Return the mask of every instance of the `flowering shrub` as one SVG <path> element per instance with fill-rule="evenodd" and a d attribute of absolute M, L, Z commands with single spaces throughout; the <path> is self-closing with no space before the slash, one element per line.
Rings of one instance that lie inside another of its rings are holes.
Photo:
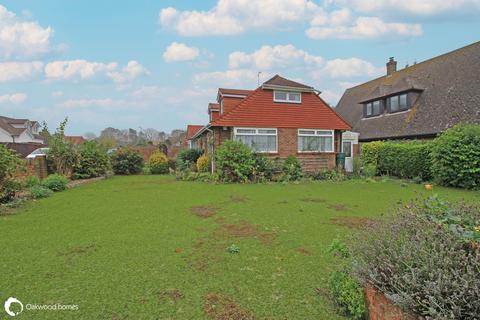
<path fill-rule="evenodd" d="M 169 172 L 169 166 L 168 159 L 164 153 L 159 151 L 156 151 L 150 156 L 148 164 L 150 169 L 151 174 L 165 174 Z"/>

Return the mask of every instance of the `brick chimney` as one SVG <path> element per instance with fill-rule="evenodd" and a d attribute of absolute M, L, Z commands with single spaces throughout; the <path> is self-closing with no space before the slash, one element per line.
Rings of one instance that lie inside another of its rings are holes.
<path fill-rule="evenodd" d="M 386 65 L 387 72 L 387 76 L 392 74 L 397 71 L 397 61 L 394 60 L 394 57 L 390 57 L 389 60 Z"/>

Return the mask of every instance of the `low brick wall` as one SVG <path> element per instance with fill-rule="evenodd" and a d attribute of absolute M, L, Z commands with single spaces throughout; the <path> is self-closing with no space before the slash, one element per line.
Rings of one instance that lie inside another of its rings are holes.
<path fill-rule="evenodd" d="M 380 292 L 371 285 L 366 285 L 365 292 L 369 315 L 368 320 L 415 320 L 419 318 L 405 312 L 399 307 L 393 304 L 390 300 L 386 298 L 384 294 Z"/>
<path fill-rule="evenodd" d="M 24 179 L 30 176 L 35 176 L 39 178 L 39 179 L 43 179 L 48 176 L 48 171 L 46 157 L 44 156 L 39 156 L 34 159 L 25 159 L 23 168 L 15 174 L 15 178 L 20 179 Z"/>

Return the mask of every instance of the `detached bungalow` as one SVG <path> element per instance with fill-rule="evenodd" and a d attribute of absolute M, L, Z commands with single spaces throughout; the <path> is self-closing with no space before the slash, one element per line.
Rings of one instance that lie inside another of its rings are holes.
<path fill-rule="evenodd" d="M 274 160 L 281 161 L 292 154 L 300 160 L 305 171 L 317 171 L 335 168 L 335 154 L 342 151 L 342 132 L 351 129 L 350 125 L 344 120 L 326 103 L 319 96 L 320 92 L 309 86 L 280 77 L 276 75 L 255 90 L 219 89 L 216 103 L 209 104 L 208 109 L 210 122 L 188 138 L 189 146 L 203 149 L 208 154 L 212 154 L 224 141 L 234 139 L 247 145 L 257 152 L 265 155 Z M 188 126 L 192 131 L 198 127 Z"/>

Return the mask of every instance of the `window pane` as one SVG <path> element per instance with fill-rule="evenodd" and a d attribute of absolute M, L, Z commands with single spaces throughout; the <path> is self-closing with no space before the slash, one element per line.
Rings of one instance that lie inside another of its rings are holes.
<path fill-rule="evenodd" d="M 374 101 L 373 104 L 373 115 L 379 115 L 380 113 L 380 101 Z"/>
<path fill-rule="evenodd" d="M 299 136 L 298 139 L 298 150 L 306 152 L 307 151 L 319 151 L 320 149 L 320 137 L 310 136 Z"/>
<path fill-rule="evenodd" d="M 286 101 L 287 99 L 287 94 L 286 92 L 276 91 L 274 92 L 275 100 Z"/>
<path fill-rule="evenodd" d="M 276 134 L 276 130 L 272 129 L 259 129 L 258 132 L 258 134 Z"/>
<path fill-rule="evenodd" d="M 333 138 L 331 137 L 320 137 L 320 151 L 325 152 L 331 152 L 333 151 L 332 146 L 333 142 Z"/>
<path fill-rule="evenodd" d="M 332 134 L 332 132 L 330 131 L 323 130 L 323 131 L 321 130 L 316 132 L 318 133 L 316 134 L 321 135 L 327 135 L 331 136 Z"/>
<path fill-rule="evenodd" d="M 395 112 L 399 110 L 398 96 L 394 96 L 389 98 L 390 106 L 390 110 L 391 112 Z"/>
<path fill-rule="evenodd" d="M 299 130 L 299 134 L 302 135 L 314 135 L 315 133 L 315 131 L 313 130 Z"/>
<path fill-rule="evenodd" d="M 367 116 L 371 116 L 372 114 L 372 105 L 373 104 L 370 103 L 366 104 L 366 114 Z"/>
<path fill-rule="evenodd" d="M 343 144 L 343 152 L 344 152 L 346 157 L 351 157 L 351 148 L 352 142 L 348 141 L 344 141 Z"/>
<path fill-rule="evenodd" d="M 235 137 L 235 139 L 250 147 L 252 150 L 260 152 L 276 152 L 276 135 L 241 135 Z"/>
<path fill-rule="evenodd" d="M 299 102 L 300 100 L 300 93 L 289 93 L 289 100 L 292 101 Z"/>
<path fill-rule="evenodd" d="M 256 130 L 254 129 L 237 129 L 237 133 L 242 134 L 255 134 L 256 132 Z"/>
<path fill-rule="evenodd" d="M 407 94 L 403 94 L 399 96 L 399 99 L 400 109 L 404 110 L 407 109 Z"/>

